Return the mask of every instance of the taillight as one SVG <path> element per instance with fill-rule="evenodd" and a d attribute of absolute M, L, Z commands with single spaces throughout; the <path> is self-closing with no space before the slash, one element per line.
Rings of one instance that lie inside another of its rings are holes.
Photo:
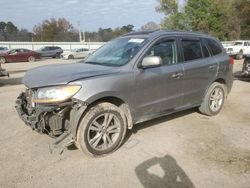
<path fill-rule="evenodd" d="M 233 65 L 234 64 L 234 60 L 233 57 L 230 57 L 230 64 Z"/>

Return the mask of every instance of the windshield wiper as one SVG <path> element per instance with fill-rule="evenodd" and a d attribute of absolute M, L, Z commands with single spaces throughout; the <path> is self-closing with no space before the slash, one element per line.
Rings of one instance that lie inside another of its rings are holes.
<path fill-rule="evenodd" d="M 87 61 L 83 63 L 92 64 L 97 64 L 98 65 L 103 63 L 91 61 Z"/>
<path fill-rule="evenodd" d="M 108 63 L 104 63 L 89 61 L 87 61 L 83 63 L 98 65 L 107 66 L 116 66 L 118 65 Z"/>

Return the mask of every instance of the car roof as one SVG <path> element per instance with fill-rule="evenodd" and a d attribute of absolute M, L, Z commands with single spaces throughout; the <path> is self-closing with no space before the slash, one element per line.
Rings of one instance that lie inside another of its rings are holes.
<path fill-rule="evenodd" d="M 150 31 L 145 31 L 133 32 L 123 35 L 123 37 L 135 36 L 139 37 L 154 38 L 161 37 L 159 36 L 166 35 L 176 35 L 180 36 L 183 35 L 187 36 L 187 35 L 191 36 L 211 38 L 215 38 L 207 34 L 201 32 L 187 31 L 171 30 L 152 30 Z"/>

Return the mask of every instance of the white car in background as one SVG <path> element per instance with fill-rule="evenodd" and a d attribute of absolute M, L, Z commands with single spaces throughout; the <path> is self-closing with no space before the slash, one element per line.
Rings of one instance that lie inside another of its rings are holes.
<path fill-rule="evenodd" d="M 250 55 L 250 42 L 248 41 L 238 40 L 240 41 L 235 41 L 233 45 L 227 46 L 225 47 L 226 51 L 230 56 L 234 56 L 237 59 L 241 59 L 245 56 Z"/>
<path fill-rule="evenodd" d="M 84 58 L 88 57 L 92 52 L 93 54 L 93 50 L 90 50 L 86 48 L 76 48 L 76 49 L 69 51 L 67 51 L 63 52 L 62 57 L 64 59 L 73 59 Z"/>

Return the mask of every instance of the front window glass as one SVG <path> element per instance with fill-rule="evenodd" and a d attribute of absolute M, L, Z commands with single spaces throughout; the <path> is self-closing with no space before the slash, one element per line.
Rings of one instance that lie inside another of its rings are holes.
<path fill-rule="evenodd" d="M 204 57 L 209 57 L 210 55 L 208 50 L 205 44 L 204 43 L 203 39 L 201 43 L 202 45 L 202 49 Z"/>
<path fill-rule="evenodd" d="M 158 56 L 162 58 L 163 65 L 168 65 L 175 64 L 176 62 L 176 44 L 174 40 L 168 40 L 170 41 L 166 41 L 157 43 L 152 47 L 150 49 L 146 54 L 146 56 Z"/>
<path fill-rule="evenodd" d="M 146 38 L 120 38 L 109 42 L 94 53 L 86 59 L 85 63 L 96 64 L 98 64 L 108 66 L 120 66 L 124 65 L 130 61 L 139 51 L 145 44 L 147 40 Z"/>

